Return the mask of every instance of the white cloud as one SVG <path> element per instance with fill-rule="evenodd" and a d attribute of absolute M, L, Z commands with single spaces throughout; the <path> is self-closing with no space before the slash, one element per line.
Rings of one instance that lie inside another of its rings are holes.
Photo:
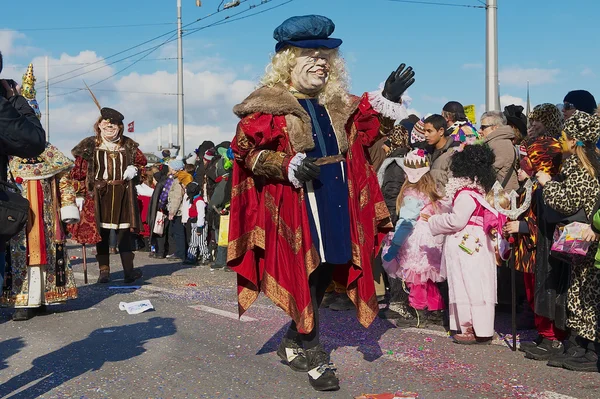
<path fill-rule="evenodd" d="M 556 82 L 557 77 L 560 73 L 560 69 L 523 68 L 519 67 L 511 67 L 500 70 L 499 74 L 500 86 L 507 86 L 526 87 L 528 81 L 531 86 L 542 85 Z"/>
<path fill-rule="evenodd" d="M 32 48 L 25 46 L 20 42 L 26 40 L 26 35 L 22 33 L 16 31 L 10 30 L 0 30 L 0 50 L 4 56 L 9 56 L 17 54 L 22 54 Z"/>
<path fill-rule="evenodd" d="M 501 106 L 501 110 L 502 109 L 507 106 L 512 104 L 519 105 L 526 107 L 526 100 L 522 99 L 522 98 L 509 95 L 504 95 L 500 97 Z"/>
<path fill-rule="evenodd" d="M 479 69 L 483 69 L 484 65 L 480 63 L 467 63 L 462 65 L 462 69 L 468 70 Z"/>
<path fill-rule="evenodd" d="M 592 69 L 588 67 L 587 67 L 583 69 L 580 74 L 584 77 L 596 77 L 596 75 Z"/>

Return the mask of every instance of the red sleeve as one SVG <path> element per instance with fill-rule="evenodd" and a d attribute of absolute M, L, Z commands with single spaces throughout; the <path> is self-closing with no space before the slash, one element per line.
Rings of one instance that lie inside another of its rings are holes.
<path fill-rule="evenodd" d="M 364 146 L 369 147 L 379 138 L 380 132 L 380 124 L 378 112 L 373 109 L 368 99 L 368 95 L 365 93 L 361 98 L 357 110 L 354 114 L 353 119 L 353 123 L 357 130 L 358 138 Z"/>
<path fill-rule="evenodd" d="M 136 151 L 134 158 L 134 166 L 135 166 L 139 169 L 147 165 L 147 160 L 145 156 L 139 148 Z"/>
<path fill-rule="evenodd" d="M 70 174 L 71 179 L 78 181 L 83 181 L 86 179 L 88 166 L 88 162 L 81 157 L 76 157 L 75 160 L 75 165 L 71 171 Z"/>

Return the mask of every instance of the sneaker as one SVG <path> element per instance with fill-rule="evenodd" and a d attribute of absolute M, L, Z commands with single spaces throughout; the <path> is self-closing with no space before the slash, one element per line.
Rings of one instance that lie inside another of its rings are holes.
<path fill-rule="evenodd" d="M 518 350 L 524 352 L 528 350 L 528 349 L 532 349 L 536 347 L 542 343 L 543 339 L 542 335 L 538 335 L 538 336 L 535 340 L 531 341 L 527 341 L 525 342 L 519 343 L 519 347 Z"/>
<path fill-rule="evenodd" d="M 340 389 L 339 380 L 335 374 L 336 368 L 330 361 L 330 355 L 325 351 L 321 345 L 317 345 L 316 347 L 305 350 L 308 362 L 308 372 L 309 382 L 314 389 L 318 391 L 336 391 Z"/>
<path fill-rule="evenodd" d="M 547 361 L 554 356 L 564 353 L 565 349 L 563 343 L 557 340 L 549 340 L 544 338 L 542 342 L 536 347 L 525 350 L 525 358 L 541 361 Z"/>
<path fill-rule="evenodd" d="M 339 311 L 346 311 L 355 309 L 355 307 L 354 303 L 350 300 L 346 294 L 343 294 L 338 297 L 336 301 L 332 303 L 329 307 L 330 310 Z"/>
<path fill-rule="evenodd" d="M 586 353 L 586 349 L 579 346 L 573 345 L 575 346 L 571 346 L 565 353 L 555 355 L 548 360 L 547 366 L 553 367 L 564 368 L 564 363 L 567 359 L 571 359 L 575 358 L 584 357 Z"/>
<path fill-rule="evenodd" d="M 305 353 L 304 349 L 301 347 L 300 343 L 292 339 L 284 337 L 281 342 L 277 350 L 277 354 L 292 370 L 302 372 L 308 372 L 308 362 Z"/>
<path fill-rule="evenodd" d="M 563 367 L 568 370 L 584 372 L 599 372 L 600 370 L 598 363 L 598 356 L 596 352 L 589 350 L 588 349 L 584 356 L 578 357 L 573 357 L 566 359 L 563 363 Z"/>

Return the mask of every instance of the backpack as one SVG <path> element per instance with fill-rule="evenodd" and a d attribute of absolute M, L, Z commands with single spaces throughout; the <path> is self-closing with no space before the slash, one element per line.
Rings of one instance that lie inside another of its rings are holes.
<path fill-rule="evenodd" d="M 18 234 L 27 224 L 30 207 L 29 201 L 21 195 L 21 192 L 14 182 L 6 182 L 0 181 L 0 240 L 7 241 Z"/>

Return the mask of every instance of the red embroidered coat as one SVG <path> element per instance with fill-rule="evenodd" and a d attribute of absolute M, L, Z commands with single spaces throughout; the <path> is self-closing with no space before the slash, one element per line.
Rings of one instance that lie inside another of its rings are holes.
<path fill-rule="evenodd" d="M 287 180 L 287 168 L 292 157 L 299 152 L 304 152 L 314 147 L 310 117 L 294 97 L 282 85 L 271 88 L 263 87 L 251 94 L 245 101 L 234 108 L 234 112 L 241 117 L 232 146 L 236 161 L 233 174 L 228 254 L 228 265 L 238 273 L 238 299 L 241 316 L 257 298 L 261 290 L 296 322 L 300 332 L 309 333 L 314 327 L 313 313 L 319 310 L 312 308 L 308 282 L 310 274 L 321 262 L 312 241 L 303 189 L 297 189 Z M 347 287 L 348 296 L 356 305 L 358 318 L 362 325 L 368 327 L 378 313 L 378 308 L 371 265 L 384 233 L 391 229 L 390 217 L 379 186 L 376 174 L 367 159 L 365 151 L 380 135 L 379 113 L 373 110 L 365 94 L 362 98 L 354 97 L 351 105 L 336 103 L 326 105 L 337 138 L 340 151 L 344 156 L 347 166 L 352 249 L 352 262 L 345 267 L 337 267 L 334 279 Z"/>

